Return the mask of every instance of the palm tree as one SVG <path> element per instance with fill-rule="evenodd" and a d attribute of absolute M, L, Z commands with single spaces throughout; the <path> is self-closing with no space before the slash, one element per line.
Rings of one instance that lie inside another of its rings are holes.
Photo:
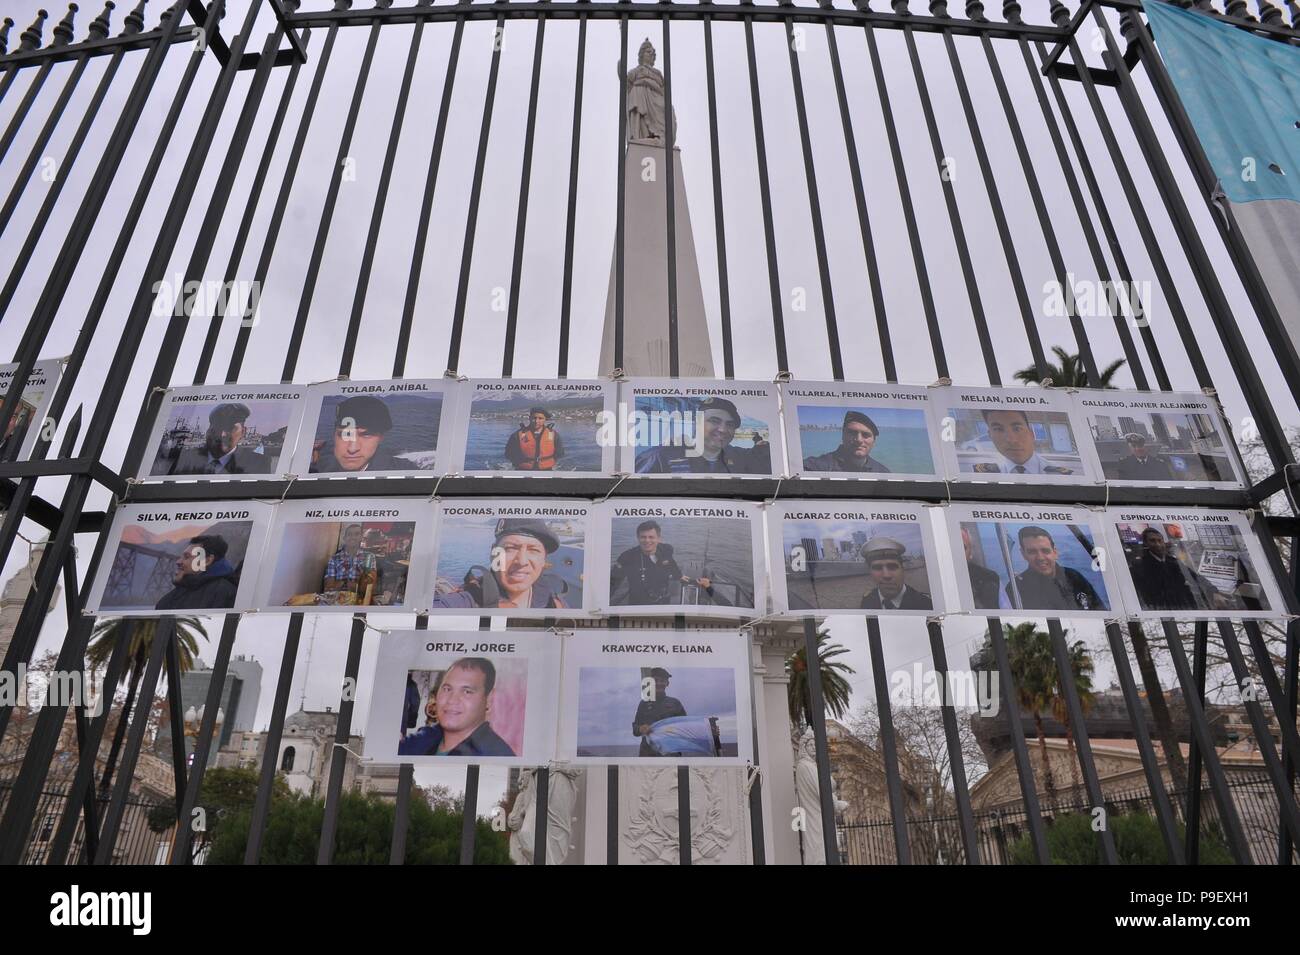
<path fill-rule="evenodd" d="M 1018 705 L 1032 715 L 1039 745 L 1044 777 L 1044 788 L 1049 804 L 1056 801 L 1056 786 L 1047 749 L 1043 714 L 1049 712 L 1065 726 L 1068 750 L 1074 754 L 1073 733 L 1060 672 L 1056 664 L 1049 633 L 1039 630 L 1034 622 L 1003 626 L 1011 674 L 1016 688 Z M 1094 698 L 1091 677 L 1095 667 L 1084 642 L 1080 640 L 1067 647 L 1072 679 L 1084 713 L 1090 711 Z M 1077 779 L 1072 768 L 1072 776 L 1077 787 Z"/>
<path fill-rule="evenodd" d="M 838 719 L 848 711 L 851 688 L 845 676 L 855 672 L 849 665 L 832 659 L 848 652 L 847 648 L 829 642 L 829 632 L 824 629 L 817 632 L 817 662 L 820 675 L 826 714 Z M 812 722 L 811 698 L 808 678 L 809 674 L 805 649 L 800 648 L 786 660 L 789 713 L 792 726 L 798 733 Z"/>
<path fill-rule="evenodd" d="M 129 620 L 119 618 L 98 620 L 94 626 L 86 654 L 87 668 L 93 670 L 105 667 L 118 641 L 124 639 L 129 641 L 127 652 L 131 660 L 130 678 L 126 698 L 116 726 L 114 737 L 101 783 L 101 792 L 111 788 L 113 774 L 140 682 L 152 651 L 153 641 L 160 621 L 156 618 Z M 208 639 L 205 627 L 197 617 L 179 616 L 174 619 L 175 644 L 181 673 L 192 670 L 198 650 L 198 638 Z"/>
<path fill-rule="evenodd" d="M 1100 381 L 1096 383 L 1091 382 L 1086 368 L 1079 354 L 1071 354 L 1060 346 L 1052 346 L 1051 350 L 1060 364 L 1046 363 L 1045 374 L 1041 374 L 1036 366 L 1032 365 L 1016 372 L 1013 378 L 1027 384 L 1039 383 L 1048 377 L 1055 387 L 1096 388 L 1110 389 L 1115 387 L 1111 382 L 1120 368 L 1126 363 L 1126 359 L 1118 359 L 1099 371 Z"/>

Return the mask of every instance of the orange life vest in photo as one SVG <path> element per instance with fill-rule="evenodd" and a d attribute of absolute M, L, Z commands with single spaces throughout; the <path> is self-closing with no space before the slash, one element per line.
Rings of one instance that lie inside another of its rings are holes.
<path fill-rule="evenodd" d="M 539 439 L 535 433 L 526 429 L 519 433 L 519 445 L 525 460 L 518 466 L 523 470 L 552 470 L 556 464 L 555 445 L 555 435 L 552 429 L 544 428 Z"/>

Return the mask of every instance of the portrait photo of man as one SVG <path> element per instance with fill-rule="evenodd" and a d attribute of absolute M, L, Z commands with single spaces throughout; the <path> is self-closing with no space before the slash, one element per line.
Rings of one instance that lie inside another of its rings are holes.
<path fill-rule="evenodd" d="M 1124 437 L 1129 450 L 1127 455 L 1105 469 L 1106 476 L 1119 480 L 1166 481 L 1173 480 L 1175 476 L 1172 468 L 1165 458 L 1151 451 L 1145 437 L 1138 433 L 1129 433 Z"/>
<path fill-rule="evenodd" d="M 734 402 L 720 397 L 709 397 L 695 404 L 693 442 L 652 447 L 638 452 L 635 459 L 635 472 L 641 474 L 667 474 L 684 473 L 707 474 L 771 474 L 771 450 L 769 442 L 756 432 L 752 448 L 736 447 L 733 443 L 742 424 L 742 417 Z"/>
<path fill-rule="evenodd" d="M 639 756 L 655 756 L 660 755 L 650 742 L 649 738 L 656 723 L 669 718 L 684 717 L 688 715 L 684 706 L 679 700 L 667 694 L 672 675 L 666 668 L 656 667 L 650 670 L 650 676 L 654 682 L 654 693 L 651 699 L 642 698 L 635 711 L 632 728 L 632 736 L 640 738 Z"/>
<path fill-rule="evenodd" d="M 340 402 L 336 406 L 332 440 L 315 441 L 310 469 L 312 473 L 383 471 L 402 468 L 385 446 L 385 439 L 393 429 L 393 419 L 385 401 L 371 395 L 354 395 Z"/>
<path fill-rule="evenodd" d="M 860 551 L 869 573 L 869 589 L 862 599 L 860 609 L 877 610 L 929 610 L 934 608 L 930 595 L 906 584 L 904 562 L 906 551 L 905 545 L 889 537 L 876 537 L 866 543 Z"/>
<path fill-rule="evenodd" d="M 559 537 L 541 519 L 502 519 L 497 521 L 494 540 L 486 566 L 476 565 L 466 574 L 460 586 L 448 592 L 435 595 L 431 607 L 438 609 L 476 608 L 559 609 L 568 607 L 564 596 L 565 584 L 561 578 L 547 573 L 550 558 L 560 547 Z"/>
<path fill-rule="evenodd" d="M 240 402 L 229 402 L 216 405 L 210 413 L 203 446 L 187 448 L 179 453 L 167 473 L 173 475 L 209 475 L 268 474 L 273 470 L 276 459 L 243 444 L 249 433 L 246 423 L 251 413 L 250 407 Z"/>
<path fill-rule="evenodd" d="M 504 449 L 504 456 L 515 469 L 530 471 L 550 471 L 555 469 L 558 461 L 565 453 L 562 437 L 556 430 L 552 412 L 542 407 L 534 407 L 529 410 L 527 421 L 511 434 Z"/>
<path fill-rule="evenodd" d="M 1164 611 L 1226 609 L 1230 607 L 1230 599 L 1188 564 L 1171 553 L 1169 543 L 1164 534 L 1157 528 L 1149 526 L 1141 532 L 1141 551 L 1130 564 L 1131 575 L 1142 609 Z"/>
<path fill-rule="evenodd" d="M 1028 525 L 1018 531 L 1019 549 L 1028 566 L 1024 571 L 1016 574 L 1006 586 L 1006 594 L 1017 609 L 1068 611 L 1072 610 L 1095 611 L 1108 609 L 1108 605 L 1100 597 L 1091 583 L 1079 571 L 1063 565 L 1055 542 L 1049 531 L 1040 526 Z"/>
<path fill-rule="evenodd" d="M 988 436 L 1000 458 L 999 462 L 976 462 L 971 469 L 974 473 L 986 473 L 1044 475 L 1066 475 L 1074 473 L 1074 469 L 1065 466 L 1049 464 L 1037 451 L 1037 439 L 1027 413 L 1018 409 L 1006 410 L 983 410 L 982 416 L 988 432 Z"/>
<path fill-rule="evenodd" d="M 810 472 L 829 472 L 889 473 L 891 469 L 871 456 L 881 431 L 871 417 L 860 411 L 850 410 L 844 413 L 839 447 L 824 454 L 804 457 L 803 469 Z"/>
<path fill-rule="evenodd" d="M 167 610 L 190 609 L 222 609 L 234 607 L 239 582 L 236 570 L 227 558 L 229 546 L 223 536 L 213 534 L 194 536 L 176 559 L 172 579 L 172 588 L 157 601 L 156 608 Z"/>
<path fill-rule="evenodd" d="M 677 604 L 681 598 L 677 585 L 696 585 L 711 603 L 729 606 L 730 602 L 714 587 L 712 579 L 706 576 L 693 577 L 684 573 L 675 559 L 673 546 L 662 541 L 662 526 L 654 520 L 645 520 L 636 527 L 637 546 L 625 550 L 618 555 L 611 566 L 611 603 L 621 606 Z"/>
<path fill-rule="evenodd" d="M 494 731 L 490 722 L 497 679 L 496 666 L 484 657 L 464 657 L 456 661 L 444 671 L 431 691 L 426 711 L 433 722 L 404 737 L 398 745 L 398 755 L 419 756 L 512 757 L 517 755 L 508 743 Z"/>

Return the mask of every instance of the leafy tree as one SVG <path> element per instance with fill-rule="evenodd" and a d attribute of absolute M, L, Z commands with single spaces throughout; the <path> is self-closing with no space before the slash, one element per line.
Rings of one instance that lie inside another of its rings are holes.
<path fill-rule="evenodd" d="M 1108 389 L 1116 387 L 1112 384 L 1115 375 L 1126 362 L 1126 359 L 1117 359 L 1099 371 L 1100 381 L 1096 383 L 1090 382 L 1088 373 L 1080 355 L 1070 353 L 1060 346 L 1052 346 L 1051 350 L 1057 359 L 1058 364 L 1046 363 L 1045 374 L 1041 374 L 1036 366 L 1032 365 L 1016 372 L 1015 379 L 1028 384 L 1039 383 L 1048 378 L 1055 387 L 1097 388 Z"/>
<path fill-rule="evenodd" d="M 250 813 L 255 801 L 260 775 L 254 768 L 213 768 L 205 771 L 196 808 L 202 809 L 203 828 L 196 833 L 191 845 L 191 854 L 196 857 L 208 843 L 212 842 L 224 821 L 242 812 Z M 158 832 L 168 829 L 176 822 L 175 801 L 168 800 L 151 810 L 149 817 L 150 828 Z M 291 792 L 284 778 L 277 774 L 272 780 L 272 800 L 287 798 Z"/>
<path fill-rule="evenodd" d="M 334 861 L 338 864 L 386 865 L 389 861 L 395 807 L 373 794 L 348 792 L 341 795 Z M 259 860 L 264 864 L 315 864 L 324 814 L 324 801 L 296 794 L 272 800 Z M 405 860 L 407 864 L 453 865 L 459 862 L 461 815 L 430 807 L 426 801 L 413 799 L 409 804 L 410 811 Z M 207 864 L 242 864 L 247 842 L 251 809 L 243 809 L 226 817 L 215 835 Z M 505 833 L 495 831 L 487 820 L 479 819 L 476 824 L 475 865 L 502 865 L 510 864 Z"/>
<path fill-rule="evenodd" d="M 849 710 L 851 688 L 845 676 L 855 672 L 849 665 L 833 659 L 848 652 L 847 648 L 829 642 L 829 633 L 824 629 L 817 632 L 817 662 L 820 675 L 826 714 L 837 719 Z M 812 712 L 807 659 L 805 649 L 801 647 L 786 660 L 786 672 L 788 676 L 788 698 L 789 714 L 793 732 L 798 736 L 811 722 Z"/>
<path fill-rule="evenodd" d="M 1110 815 L 1109 820 L 1119 862 L 1126 865 L 1165 865 L 1170 861 L 1155 817 L 1142 813 Z M 1100 845 L 1092 826 L 1092 816 L 1087 813 L 1071 813 L 1056 817 L 1046 829 L 1049 859 L 1056 865 L 1102 865 Z M 1199 852 L 1200 865 L 1229 865 L 1233 863 L 1231 855 L 1220 834 L 1211 829 L 1203 829 Z M 1030 835 L 1025 833 L 1010 848 L 1010 861 L 1017 865 L 1035 865 L 1036 859 Z M 1179 839 L 1183 839 L 1184 827 L 1180 824 L 1178 828 Z"/>
<path fill-rule="evenodd" d="M 100 788 L 105 792 L 111 789 L 113 775 L 142 677 L 151 653 L 159 622 L 158 618 L 130 620 L 119 618 L 98 620 L 94 626 L 86 654 L 87 670 L 105 668 L 116 645 L 124 639 L 129 641 L 127 653 L 131 661 L 128 689 L 117 724 Z M 174 619 L 175 644 L 181 674 L 192 670 L 198 651 L 198 638 L 208 639 L 202 620 L 191 616 L 179 616 Z"/>

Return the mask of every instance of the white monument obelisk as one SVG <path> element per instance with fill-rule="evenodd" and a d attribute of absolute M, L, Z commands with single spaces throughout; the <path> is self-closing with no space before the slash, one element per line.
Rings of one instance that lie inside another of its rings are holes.
<path fill-rule="evenodd" d="M 623 79 L 627 86 L 627 141 L 624 168 L 624 306 L 622 370 L 629 375 L 656 377 L 670 376 L 667 216 L 667 192 L 664 75 L 654 67 L 655 49 L 647 38 L 638 51 L 638 63 Z M 679 377 L 713 377 L 715 373 L 679 147 L 672 146 Z M 602 375 L 615 371 L 614 351 L 617 283 L 617 249 L 613 251 L 600 363 Z"/>

